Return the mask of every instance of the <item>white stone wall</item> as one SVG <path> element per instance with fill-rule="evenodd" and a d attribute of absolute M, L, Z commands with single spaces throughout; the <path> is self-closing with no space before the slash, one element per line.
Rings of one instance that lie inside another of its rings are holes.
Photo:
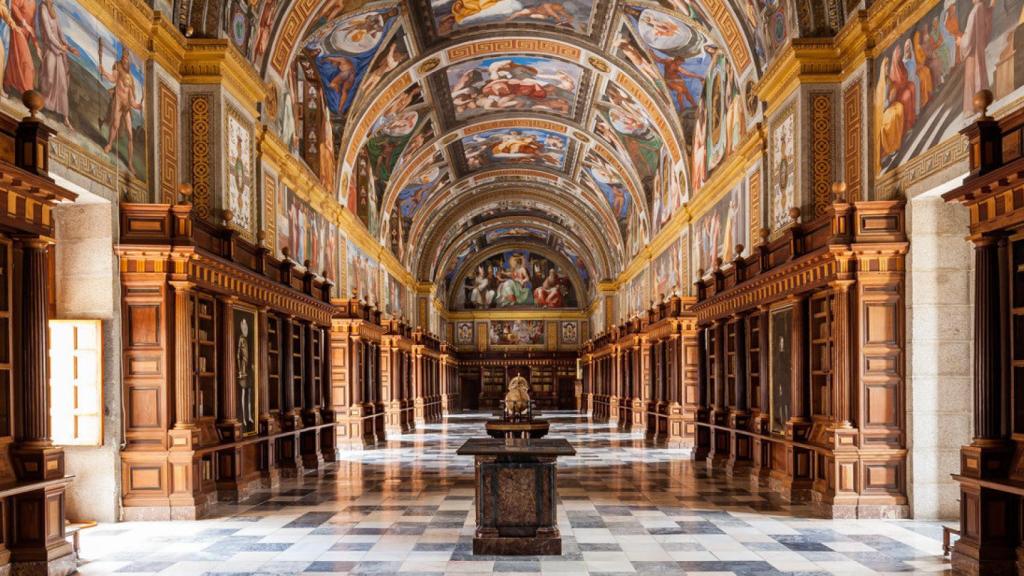
<path fill-rule="evenodd" d="M 972 439 L 973 280 L 973 249 L 965 239 L 968 231 L 968 213 L 965 208 L 946 204 L 937 193 L 927 193 L 907 203 L 907 222 L 911 241 L 907 270 L 907 357 L 908 381 L 907 400 L 910 459 L 910 497 L 914 517 L 920 519 L 953 519 L 959 516 L 959 489 L 949 475 L 959 471 L 959 448 Z"/>
<path fill-rule="evenodd" d="M 121 433 L 121 389 L 120 385 L 121 331 L 117 269 L 113 248 L 116 220 L 112 203 L 84 192 L 77 204 L 58 207 L 55 211 L 57 245 L 55 257 L 56 293 L 56 318 L 101 319 L 103 332 L 104 420 L 104 444 L 100 447 L 65 447 L 66 467 L 68 473 L 76 476 L 68 491 L 67 517 L 74 520 L 118 521 L 119 511 L 119 484 L 120 478 L 119 449 Z"/>

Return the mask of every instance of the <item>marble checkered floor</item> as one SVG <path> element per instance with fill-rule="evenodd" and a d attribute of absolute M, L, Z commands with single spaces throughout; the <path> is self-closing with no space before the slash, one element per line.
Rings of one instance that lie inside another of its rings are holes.
<path fill-rule="evenodd" d="M 480 434 L 484 415 L 462 415 L 390 441 L 385 449 L 348 453 L 320 475 L 284 482 L 278 491 L 262 493 L 244 505 L 221 505 L 214 519 L 194 522 L 109 524 L 82 533 L 82 574 L 152 575 L 287 574 L 517 574 L 569 574 L 582 575 L 621 574 L 766 575 L 947 573 L 949 566 L 941 554 L 940 524 L 903 521 L 836 521 L 807 518 L 808 510 L 787 505 L 747 484 L 706 477 L 702 466 L 690 462 L 686 452 L 649 447 L 644 440 L 571 414 L 550 414 L 553 436 L 566 436 L 579 451 L 576 457 L 559 459 L 559 523 L 564 542 L 562 557 L 482 557 L 472 555 L 473 515 L 473 460 L 453 453 L 466 438 Z"/>

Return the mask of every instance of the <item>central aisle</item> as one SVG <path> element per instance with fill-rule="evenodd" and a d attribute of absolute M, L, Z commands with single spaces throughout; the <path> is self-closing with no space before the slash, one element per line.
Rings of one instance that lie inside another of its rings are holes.
<path fill-rule="evenodd" d="M 349 453 L 320 476 L 282 482 L 281 490 L 260 494 L 251 504 L 220 506 L 217 519 L 192 522 L 109 524 L 82 533 L 83 574 L 312 574 L 316 573 L 431 574 L 501 573 L 532 574 L 650 574 L 713 573 L 721 575 L 816 574 L 940 573 L 949 567 L 941 555 L 939 524 L 898 521 L 840 521 L 799 519 L 807 511 L 783 505 L 748 486 L 707 478 L 686 452 L 649 448 L 643 440 L 570 414 L 546 414 L 552 421 L 552 436 L 566 436 L 577 448 L 578 456 L 559 459 L 559 518 L 564 554 L 560 557 L 475 557 L 471 554 L 473 527 L 473 460 L 453 453 L 467 437 L 481 435 L 484 415 L 462 415 L 394 440 L 384 449 Z"/>

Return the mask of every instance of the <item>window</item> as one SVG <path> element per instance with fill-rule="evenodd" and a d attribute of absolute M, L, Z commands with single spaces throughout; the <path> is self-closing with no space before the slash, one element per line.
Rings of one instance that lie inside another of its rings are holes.
<path fill-rule="evenodd" d="M 50 351 L 50 412 L 52 441 L 57 445 L 101 446 L 103 438 L 102 354 L 101 320 L 49 320 Z"/>

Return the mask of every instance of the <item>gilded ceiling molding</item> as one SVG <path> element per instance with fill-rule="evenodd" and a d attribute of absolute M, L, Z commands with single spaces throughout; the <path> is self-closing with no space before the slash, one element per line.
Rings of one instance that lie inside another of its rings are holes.
<path fill-rule="evenodd" d="M 593 213 L 579 212 L 568 207 L 580 199 L 592 196 L 594 192 L 556 175 L 529 169 L 496 169 L 461 180 L 450 185 L 455 192 L 447 198 L 447 188 L 434 193 L 429 202 L 418 210 L 418 215 L 430 214 L 432 219 L 416 218 L 408 236 L 410 242 L 418 241 L 422 238 L 429 238 L 434 228 L 438 226 L 450 227 L 455 222 L 450 222 L 446 212 L 467 206 L 454 200 L 468 190 L 474 190 L 474 201 L 483 198 L 488 189 L 500 188 L 500 192 L 504 194 L 503 199 L 507 200 L 509 187 L 515 187 L 520 194 L 531 192 L 530 198 L 560 207 L 559 215 L 568 215 L 576 225 L 588 225 L 599 221 L 605 230 L 594 238 L 605 240 L 612 238 L 619 239 L 612 246 L 621 250 L 625 244 L 617 228 L 617 224 L 603 199 L 598 199 L 600 204 L 588 202 L 579 207 L 584 210 L 593 210 Z M 536 182 L 547 178 L 548 184 Z M 558 191 L 570 191 L 568 195 Z"/>
<path fill-rule="evenodd" d="M 284 77 L 286 68 L 293 58 L 293 53 L 297 51 L 300 39 L 307 27 L 306 22 L 309 18 L 325 0 L 296 0 L 291 2 L 282 18 L 283 24 L 279 26 L 277 33 L 269 42 L 275 47 L 270 58 L 271 67 L 279 76 Z"/>
<path fill-rule="evenodd" d="M 721 35 L 729 51 L 738 76 L 742 76 L 753 62 L 750 48 L 743 33 L 734 17 L 723 0 L 701 0 Z"/>
<path fill-rule="evenodd" d="M 227 39 L 189 39 L 187 46 L 185 56 L 180 69 L 182 84 L 218 85 L 224 88 L 238 100 L 252 117 L 258 117 L 258 105 L 266 98 L 266 87 L 249 63 Z"/>
<path fill-rule="evenodd" d="M 566 310 L 481 310 L 449 311 L 440 300 L 435 300 L 435 307 L 440 313 L 441 317 L 450 322 L 459 321 L 486 320 L 503 320 L 526 319 L 549 320 L 587 320 L 589 315 L 587 311 L 589 308 Z"/>
<path fill-rule="evenodd" d="M 480 236 L 469 236 L 464 233 L 460 233 L 456 236 L 437 244 L 442 249 L 432 252 L 441 255 L 432 263 L 429 279 L 437 282 L 437 275 L 446 271 L 450 261 L 465 248 L 468 242 L 474 240 Z M 578 256 L 587 259 L 585 263 L 592 272 L 595 278 L 601 278 L 607 276 L 610 264 L 607 260 L 607 256 L 601 251 L 595 252 L 587 250 L 583 250 L 577 245 L 580 241 L 576 235 L 566 230 L 559 233 L 574 240 L 574 245 L 570 247 L 576 251 Z M 511 217 L 505 217 L 500 220 L 502 226 L 508 226 L 510 222 L 516 222 Z M 591 238 L 587 246 L 596 246 L 599 241 Z"/>
<path fill-rule="evenodd" d="M 451 243 L 452 239 L 458 232 L 453 232 L 452 228 L 458 222 L 447 222 L 452 219 L 470 221 L 480 211 L 488 210 L 500 202 L 508 200 L 508 187 L 497 187 L 477 193 L 471 200 L 455 207 L 455 203 L 447 204 L 445 212 L 440 213 L 422 238 L 423 249 L 419 254 L 420 258 L 412 261 L 412 269 L 416 270 L 418 278 L 433 278 L 440 259 L 427 258 L 426 255 L 441 254 Z M 516 201 L 535 201 L 551 208 L 551 213 L 560 215 L 571 214 L 570 220 L 580 228 L 579 232 L 599 255 L 599 260 L 610 273 L 621 262 L 621 258 L 616 258 L 607 252 L 608 246 L 604 240 L 608 238 L 593 227 L 593 220 L 579 217 L 575 212 L 580 207 L 574 207 L 564 199 L 553 197 L 548 192 L 541 192 L 526 187 L 518 192 Z M 460 218 L 455 218 L 449 214 L 457 209 L 461 209 Z"/>
<path fill-rule="evenodd" d="M 602 277 L 606 274 L 604 267 L 598 269 L 599 261 L 595 258 L 588 245 L 573 232 L 548 220 L 533 217 L 503 216 L 488 220 L 466 229 L 457 236 L 446 248 L 443 256 L 439 259 L 439 263 L 444 264 L 439 270 L 446 270 L 448 261 L 453 255 L 458 253 L 468 243 L 473 242 L 493 231 L 511 227 L 531 227 L 541 229 L 546 232 L 557 236 L 568 245 L 579 257 L 583 258 L 593 278 Z M 535 239 L 528 236 L 516 236 L 510 238 L 519 238 L 525 241 Z"/>
<path fill-rule="evenodd" d="M 392 101 L 412 84 L 434 74 L 444 73 L 448 66 L 467 59 L 496 55 L 520 54 L 538 56 L 547 56 L 569 61 L 586 69 L 594 68 L 590 60 L 598 58 L 600 62 L 610 61 L 600 48 L 577 40 L 583 47 L 558 39 L 509 31 L 508 33 L 521 35 L 498 39 L 466 40 L 456 45 L 438 48 L 418 55 L 417 62 L 431 62 L 431 66 L 421 72 L 422 65 L 410 67 L 382 87 L 366 109 L 352 111 L 341 141 L 338 171 L 341 187 L 347 186 L 355 160 L 373 124 Z M 667 120 L 676 116 L 665 111 L 666 103 L 654 101 L 634 75 L 640 73 L 608 65 L 608 74 L 644 107 L 665 140 L 675 165 L 685 160 L 685 145 L 676 122 Z M 592 140 L 597 138 L 584 126 L 576 126 L 568 119 L 556 119 L 545 116 L 543 121 L 570 127 Z M 447 145 L 452 134 L 458 133 L 466 136 L 468 126 L 438 134 L 440 143 Z M 573 138 L 573 131 L 563 132 Z M 595 83 L 595 88 L 600 87 L 600 83 Z"/>

